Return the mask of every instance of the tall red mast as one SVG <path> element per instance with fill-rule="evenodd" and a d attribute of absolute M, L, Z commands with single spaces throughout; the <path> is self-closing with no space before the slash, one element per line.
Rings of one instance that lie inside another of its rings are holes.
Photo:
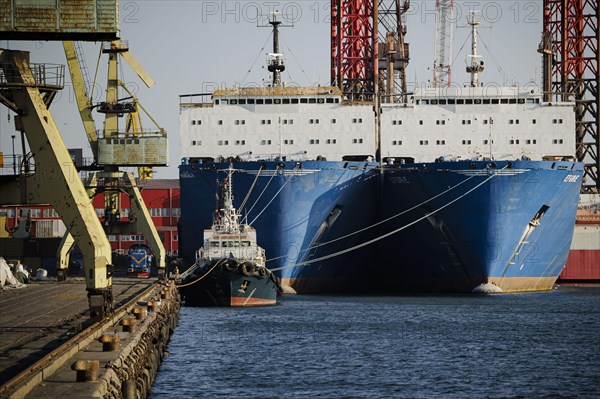
<path fill-rule="evenodd" d="M 375 92 L 375 83 L 377 72 L 377 0 L 331 0 L 331 81 L 333 86 L 339 87 L 349 99 L 362 100 L 372 100 Z"/>
<path fill-rule="evenodd" d="M 554 56 L 551 67 L 544 76 L 546 88 L 551 86 L 556 100 L 576 101 L 576 159 L 585 163 L 585 179 L 582 190 L 587 193 L 600 193 L 599 163 L 600 143 L 598 132 L 600 107 L 598 66 L 600 59 L 598 44 L 599 40 L 598 20 L 599 10 L 597 0 L 544 0 L 544 35 L 551 43 L 551 51 Z"/>

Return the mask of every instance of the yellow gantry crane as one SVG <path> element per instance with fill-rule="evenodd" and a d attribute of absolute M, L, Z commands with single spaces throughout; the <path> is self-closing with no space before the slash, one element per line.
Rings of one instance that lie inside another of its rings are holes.
<path fill-rule="evenodd" d="M 15 118 L 17 129 L 24 133 L 31 149 L 32 155 L 36 162 L 36 170 L 13 175 L 0 181 L 0 204 L 51 204 L 57 211 L 82 251 L 89 302 L 91 320 L 99 320 L 113 311 L 112 283 L 111 248 L 108 240 L 90 202 L 83 183 L 78 177 L 73 175 L 73 162 L 50 112 L 49 107 L 56 93 L 64 87 L 64 67 L 29 63 L 29 52 L 0 49 L 0 102 L 18 115 Z"/>
<path fill-rule="evenodd" d="M 73 41 L 64 41 L 63 44 L 81 119 L 96 163 L 103 170 L 92 175 L 87 184 L 89 197 L 104 192 L 105 210 L 103 224 L 105 234 L 143 234 L 154 253 L 160 276 L 164 275 L 165 267 L 165 252 L 164 247 L 141 195 L 137 182 L 132 173 L 120 171 L 119 167 L 137 167 L 140 180 L 152 179 L 152 166 L 166 166 L 168 162 L 167 137 L 165 132 L 151 116 L 134 95 L 119 78 L 119 62 L 121 58 L 126 61 L 148 88 L 155 84 L 152 79 L 131 54 L 127 44 L 120 39 L 102 44 L 102 53 L 108 55 L 108 77 L 105 101 L 96 104 L 92 104 L 92 95 L 89 91 L 80 48 Z M 70 234 L 65 234 L 58 256 L 59 270 L 67 270 L 69 254 L 73 247 L 74 241 Z M 121 221 L 121 210 L 120 195 L 123 191 L 130 199 L 131 206 L 128 221 Z M 93 109 L 104 115 L 102 135 L 98 134 L 92 114 Z M 144 112 L 154 124 L 155 128 L 147 131 L 142 129 L 140 110 Z M 123 130 L 119 119 L 127 115 Z M 119 98 L 119 89 L 128 95 L 124 98 Z"/>

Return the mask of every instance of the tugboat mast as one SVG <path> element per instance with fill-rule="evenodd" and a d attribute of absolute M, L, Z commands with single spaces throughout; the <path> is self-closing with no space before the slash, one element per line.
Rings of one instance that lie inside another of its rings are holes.
<path fill-rule="evenodd" d="M 236 210 L 233 205 L 233 197 L 232 182 L 233 166 L 230 165 L 227 177 L 221 185 L 222 201 L 221 205 L 216 208 L 213 224 L 213 229 L 222 232 L 231 233 L 239 230 L 238 221 L 238 215 Z"/>

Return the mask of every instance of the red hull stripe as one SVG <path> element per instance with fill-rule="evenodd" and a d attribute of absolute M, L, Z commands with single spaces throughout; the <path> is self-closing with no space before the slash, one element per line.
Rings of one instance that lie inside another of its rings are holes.
<path fill-rule="evenodd" d="M 249 297 L 251 298 L 237 297 L 232 297 L 230 302 L 231 306 L 252 306 L 271 305 L 276 304 L 276 300 L 267 299 L 261 298 L 257 298 Z"/>

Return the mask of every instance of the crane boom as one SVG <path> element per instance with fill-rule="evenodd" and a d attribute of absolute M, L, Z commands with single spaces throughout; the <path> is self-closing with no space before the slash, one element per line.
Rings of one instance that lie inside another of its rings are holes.
<path fill-rule="evenodd" d="M 84 129 L 91 147 L 94 159 L 97 159 L 98 153 L 98 138 L 94 121 L 92 117 L 92 112 L 93 106 L 87 92 L 83 71 L 78 58 L 74 42 L 70 41 L 64 41 L 63 45 L 65 53 L 77 104 L 80 116 L 83 123 Z"/>

